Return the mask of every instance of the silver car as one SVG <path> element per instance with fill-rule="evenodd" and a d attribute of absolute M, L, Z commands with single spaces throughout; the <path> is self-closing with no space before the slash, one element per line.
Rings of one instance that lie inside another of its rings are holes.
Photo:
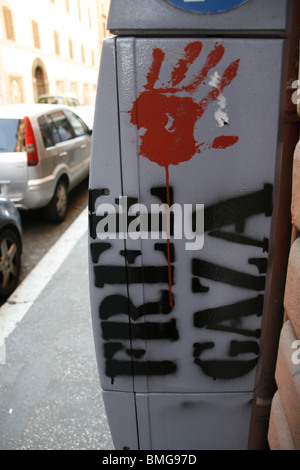
<path fill-rule="evenodd" d="M 85 123 L 71 108 L 64 106 L 41 104 L 6 105 L 0 106 L 0 195 L 4 195 L 13 201 L 18 209 L 31 209 L 44 208 L 48 219 L 55 222 L 64 220 L 67 210 L 68 192 L 88 176 L 91 148 L 91 131 Z"/>

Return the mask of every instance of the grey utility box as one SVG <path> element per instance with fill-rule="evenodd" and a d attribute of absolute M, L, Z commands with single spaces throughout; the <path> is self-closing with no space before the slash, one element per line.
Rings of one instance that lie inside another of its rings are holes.
<path fill-rule="evenodd" d="M 265 294 L 268 278 L 269 244 L 275 188 L 276 164 L 280 163 L 287 61 L 287 47 L 291 16 L 292 0 L 112 0 L 108 28 L 115 35 L 105 41 L 102 54 L 95 114 L 89 197 L 90 292 L 95 342 L 102 391 L 115 449 L 246 449 L 247 445 Z"/>

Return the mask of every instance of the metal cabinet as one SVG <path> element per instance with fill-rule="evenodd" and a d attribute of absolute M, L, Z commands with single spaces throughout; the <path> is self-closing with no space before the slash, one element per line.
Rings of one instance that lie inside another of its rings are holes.
<path fill-rule="evenodd" d="M 90 275 L 91 305 L 96 349 L 102 390 L 113 439 L 117 449 L 246 449 L 247 443 L 266 286 L 268 278 L 269 243 L 274 200 L 276 166 L 281 157 L 282 123 L 288 38 L 291 10 L 291 1 L 233 1 L 127 0 L 124 9 L 120 1 L 112 0 L 108 26 L 116 36 L 106 40 L 103 48 L 96 105 L 90 183 Z"/>

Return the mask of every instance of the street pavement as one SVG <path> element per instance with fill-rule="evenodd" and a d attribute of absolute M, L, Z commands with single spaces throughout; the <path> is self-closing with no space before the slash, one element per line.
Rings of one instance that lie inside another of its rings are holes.
<path fill-rule="evenodd" d="M 51 249 L 10 298 L 0 309 L 0 450 L 114 450 L 107 422 L 101 393 L 95 355 L 90 311 L 88 275 L 87 214 L 86 209 Z"/>

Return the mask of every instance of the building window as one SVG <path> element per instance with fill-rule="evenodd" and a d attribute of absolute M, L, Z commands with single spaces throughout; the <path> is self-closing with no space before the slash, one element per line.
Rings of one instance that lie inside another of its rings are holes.
<path fill-rule="evenodd" d="M 9 77 L 9 87 L 10 99 L 10 103 L 14 104 L 18 104 L 23 102 L 23 91 L 22 78 L 13 76 L 14 77 Z"/>
<path fill-rule="evenodd" d="M 54 46 L 55 54 L 60 55 L 59 38 L 58 33 L 56 32 L 54 32 Z"/>
<path fill-rule="evenodd" d="M 73 59 L 74 58 L 73 49 L 73 44 L 72 39 L 69 39 L 69 55 L 70 59 Z"/>
<path fill-rule="evenodd" d="M 78 89 L 77 82 L 71 82 L 70 86 L 71 92 L 73 95 L 78 96 Z"/>
<path fill-rule="evenodd" d="M 88 104 L 90 102 L 89 85 L 87 84 L 83 84 L 83 100 L 84 104 Z"/>
<path fill-rule="evenodd" d="M 81 45 L 81 51 L 82 63 L 85 63 L 85 52 L 84 45 Z"/>
<path fill-rule="evenodd" d="M 58 80 L 55 82 L 55 86 L 56 94 L 61 95 L 59 94 L 64 94 L 64 82 L 60 80 Z"/>
<path fill-rule="evenodd" d="M 89 8 L 88 8 L 88 14 L 89 24 L 89 28 L 92 29 L 91 13 L 91 9 Z"/>
<path fill-rule="evenodd" d="M 32 27 L 33 39 L 34 47 L 39 49 L 41 48 L 40 44 L 39 27 L 37 22 L 36 21 L 32 21 Z"/>
<path fill-rule="evenodd" d="M 78 0 L 78 14 L 79 20 L 80 22 L 82 18 L 81 17 L 81 9 L 80 0 Z"/>
<path fill-rule="evenodd" d="M 11 10 L 8 7 L 4 6 L 2 7 L 5 25 L 6 37 L 9 40 L 15 41 L 15 37 L 13 21 L 12 14 Z"/>
<path fill-rule="evenodd" d="M 106 35 L 106 21 L 103 21 L 102 26 L 103 39 L 105 39 Z"/>
<path fill-rule="evenodd" d="M 66 10 L 69 14 L 70 10 L 69 0 L 66 0 Z"/>

